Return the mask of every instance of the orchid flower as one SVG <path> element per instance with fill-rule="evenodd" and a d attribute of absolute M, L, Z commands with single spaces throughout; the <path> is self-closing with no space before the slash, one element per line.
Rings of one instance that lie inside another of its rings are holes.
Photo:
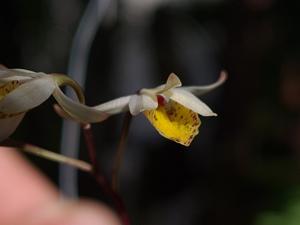
<path fill-rule="evenodd" d="M 39 105 L 48 99 L 56 89 L 60 89 L 59 87 L 63 85 L 70 85 L 75 91 L 81 103 L 84 103 L 84 97 L 78 84 L 66 76 L 61 74 L 47 74 L 40 72 L 36 73 L 28 70 L 20 69 L 9 69 L 1 65 L 0 68 L 0 141 L 4 140 L 13 133 L 21 121 L 27 111 Z"/>
<path fill-rule="evenodd" d="M 222 72 L 218 81 L 210 85 L 202 86 L 197 86 L 181 87 L 181 82 L 175 74 L 170 74 L 165 84 L 159 86 L 151 89 L 142 89 L 136 94 L 126 96 L 115 99 L 102 104 L 91 107 L 84 104 L 84 97 L 78 84 L 74 81 L 65 75 L 59 74 L 49 74 L 21 69 L 8 69 L 0 66 L 0 141 L 5 139 L 13 133 L 23 118 L 26 112 L 44 102 L 52 95 L 59 104 L 54 108 L 61 116 L 70 118 L 84 124 L 100 122 L 115 114 L 128 111 L 134 116 L 142 112 L 161 135 L 167 138 L 184 145 L 189 146 L 191 142 L 198 133 L 198 130 L 201 123 L 198 114 L 202 116 L 217 116 L 206 104 L 196 97 L 196 95 L 202 95 L 218 87 L 225 81 L 227 76 L 225 72 Z M 70 85 L 75 91 L 78 97 L 79 101 L 75 101 L 64 94 L 60 88 L 63 85 Z"/>
<path fill-rule="evenodd" d="M 203 86 L 193 86 L 181 87 L 181 81 L 174 73 L 170 74 L 165 84 L 159 86 L 151 89 L 142 89 L 136 94 L 126 96 L 115 99 L 102 104 L 91 107 L 84 105 L 74 101 L 65 95 L 60 89 L 56 89 L 53 94 L 58 102 L 60 107 L 56 107 L 56 111 L 63 117 L 75 119 L 81 122 L 87 123 L 100 122 L 115 114 L 128 111 L 135 116 L 142 112 L 150 122 L 161 135 L 182 145 L 189 146 L 192 141 L 197 134 L 201 122 L 198 115 L 205 116 L 218 116 L 206 104 L 196 97 L 204 94 L 218 87 L 225 81 L 227 77 L 226 73 L 222 71 L 218 80 L 214 84 Z"/>

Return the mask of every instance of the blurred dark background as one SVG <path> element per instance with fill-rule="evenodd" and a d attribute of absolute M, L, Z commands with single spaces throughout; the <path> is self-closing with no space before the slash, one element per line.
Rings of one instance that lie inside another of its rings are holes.
<path fill-rule="evenodd" d="M 215 118 L 202 118 L 200 132 L 189 149 L 171 142 L 160 136 L 142 115 L 134 118 L 127 145 L 121 177 L 121 192 L 134 224 L 211 225 L 263 225 L 300 224 L 300 41 L 300 5 L 299 1 L 270 0 L 118 0 L 112 0 L 90 49 L 85 90 L 88 105 L 94 105 L 124 95 L 133 93 L 141 87 L 152 87 L 163 82 L 171 72 L 177 73 L 185 85 L 199 85 L 208 84 L 216 80 L 221 69 L 227 69 L 230 78 L 222 87 L 202 98 L 219 116 Z M 87 2 L 83 0 L 32 0 L 22 1 L 2 1 L 0 18 L 1 32 L 0 41 L 1 45 L 0 62 L 10 68 L 24 68 L 36 71 L 66 73 L 72 40 Z M 58 152 L 61 134 L 61 119 L 52 111 L 53 98 L 29 112 L 13 137 Z M 108 174 L 120 135 L 123 115 L 117 115 L 102 123 L 92 125 L 97 144 L 99 162 Z M 81 196 L 107 201 L 93 180 L 86 174 L 80 173 L 78 184 Z M 56 185 L 58 181 L 58 164 L 27 155 Z M 88 159 L 82 142 L 81 159 Z"/>

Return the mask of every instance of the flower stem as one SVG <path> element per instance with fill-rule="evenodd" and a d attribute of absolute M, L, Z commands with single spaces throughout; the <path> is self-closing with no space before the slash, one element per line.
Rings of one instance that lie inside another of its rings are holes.
<path fill-rule="evenodd" d="M 60 163 L 63 163 L 74 167 L 83 171 L 88 172 L 92 171 L 92 166 L 88 163 L 81 160 L 71 158 L 39 147 L 29 144 L 18 142 L 14 140 L 9 139 L 9 140 L 2 142 L 1 145 L 9 147 L 13 147 L 17 149 L 40 157 L 43 158 Z"/>
<path fill-rule="evenodd" d="M 127 112 L 124 117 L 123 123 L 120 140 L 118 145 L 114 160 L 112 171 L 112 189 L 115 191 L 119 190 L 118 189 L 119 183 L 118 185 L 120 171 L 126 143 L 127 138 L 130 126 L 130 121 L 131 123 L 132 115 L 131 116 L 130 112 Z"/>
<path fill-rule="evenodd" d="M 94 167 L 94 171 L 99 171 L 98 165 L 97 163 L 96 148 L 94 142 L 93 134 L 91 128 L 91 124 L 82 124 L 82 126 L 84 137 L 88 152 L 91 163 Z"/>
<path fill-rule="evenodd" d="M 91 163 L 92 163 L 93 169 L 94 170 L 90 171 L 91 175 L 93 176 L 97 183 L 103 191 L 106 194 L 111 197 L 112 200 L 114 204 L 116 210 L 122 222 L 122 225 L 130 225 L 130 220 L 124 204 L 122 199 L 111 187 L 107 178 L 102 172 L 98 163 L 97 164 L 96 149 L 94 143 L 93 133 L 92 132 L 90 124 L 87 124 L 82 126 L 84 136 L 87 147 L 88 152 Z"/>

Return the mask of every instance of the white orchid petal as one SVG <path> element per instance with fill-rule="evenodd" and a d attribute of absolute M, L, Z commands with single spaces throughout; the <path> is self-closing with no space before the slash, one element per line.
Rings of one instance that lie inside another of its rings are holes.
<path fill-rule="evenodd" d="M 24 76 L 21 74 L 16 72 L 9 69 L 4 68 L 0 68 L 0 85 L 4 85 L 6 83 L 14 80 L 23 81 L 29 80 L 33 78 L 30 76 Z"/>
<path fill-rule="evenodd" d="M 9 113 L 15 113 L 24 112 L 35 107 L 39 105 L 49 98 L 56 86 L 54 80 L 49 76 L 45 76 L 43 77 L 34 79 L 27 82 L 19 86 L 15 89 L 3 97 L 3 98 L 0 102 L 0 112 Z"/>
<path fill-rule="evenodd" d="M 140 95 L 147 95 L 151 97 L 153 101 L 156 101 L 156 95 L 158 95 L 168 91 L 169 90 L 173 88 L 179 87 L 182 85 L 180 79 L 173 73 L 171 73 L 168 78 L 165 84 L 157 86 L 157 87 L 149 89 L 148 88 L 144 88 L 139 91 Z"/>
<path fill-rule="evenodd" d="M 131 97 L 133 96 L 131 95 L 127 96 L 126 96 L 115 99 L 104 103 L 93 107 L 95 109 L 99 111 L 101 111 L 105 112 L 109 114 L 117 114 L 119 113 L 128 111 L 129 109 L 128 105 Z"/>
<path fill-rule="evenodd" d="M 59 87 L 57 87 L 54 92 L 53 95 L 56 100 L 61 108 L 71 117 L 78 121 L 82 122 L 83 123 L 87 123 L 100 122 L 106 119 L 110 116 L 110 114 L 104 111 L 98 110 L 94 107 L 90 107 L 75 101 L 68 97 L 61 91 Z"/>
<path fill-rule="evenodd" d="M 35 74 L 36 72 L 25 69 L 17 68 L 13 69 L 10 69 L 10 70 L 23 73 L 28 74 Z"/>
<path fill-rule="evenodd" d="M 174 90 L 169 91 L 170 96 L 169 96 L 171 100 L 175 101 L 195 112 L 203 116 L 217 116 L 217 114 L 212 111 L 207 105 L 195 96 L 189 92 L 179 88 L 172 89 Z"/>
<path fill-rule="evenodd" d="M 172 73 L 171 73 L 168 78 L 166 83 L 164 87 L 164 91 L 166 91 L 173 88 L 180 87 L 182 84 L 180 80 L 176 74 Z"/>
<path fill-rule="evenodd" d="M 199 86 L 190 86 L 182 87 L 179 89 L 183 89 L 187 91 L 188 91 L 197 96 L 200 96 L 209 92 L 215 89 L 221 85 L 226 81 L 227 77 L 227 73 L 225 71 L 221 71 L 219 78 L 217 81 L 209 85 Z"/>
<path fill-rule="evenodd" d="M 46 73 L 42 72 L 36 72 L 24 69 L 20 69 L 16 68 L 18 69 L 9 69 L 13 72 L 17 74 L 15 75 L 21 76 L 35 78 L 39 77 L 48 76 Z"/>
<path fill-rule="evenodd" d="M 63 117 L 68 119 L 72 118 L 76 120 L 81 122 L 86 123 L 100 122 L 106 119 L 111 115 L 123 112 L 128 111 L 128 104 L 131 96 L 127 96 L 119 98 L 106 102 L 102 104 L 91 107 L 87 106 L 75 101 L 68 97 L 57 87 L 53 94 L 54 97 L 57 101 L 62 109 L 61 110 L 57 105 L 55 109 L 57 113 Z M 64 110 L 65 112 L 61 111 Z"/>
<path fill-rule="evenodd" d="M 31 77 L 17 76 L 9 76 L 11 77 L 0 78 L 0 84 L 1 86 L 6 84 L 7 83 L 12 81 L 16 81 L 16 80 L 23 83 L 28 81 L 32 79 Z"/>
<path fill-rule="evenodd" d="M 15 116 L 6 118 L 0 119 L 0 141 L 2 141 L 9 137 L 16 129 L 22 120 L 25 114 L 26 113 L 22 113 Z"/>
<path fill-rule="evenodd" d="M 154 101 L 150 96 L 146 95 L 133 95 L 130 99 L 129 103 L 129 107 L 130 113 L 134 116 L 140 113 L 141 112 L 146 111 L 144 110 L 154 109 L 158 107 L 158 105 L 157 101 Z"/>
<path fill-rule="evenodd" d="M 37 73 L 32 71 L 21 69 L 14 69 L 0 68 L 0 79 L 2 80 L 4 78 L 19 77 L 25 79 L 35 78 L 44 76 L 47 74 L 40 72 Z"/>
<path fill-rule="evenodd" d="M 54 111 L 61 117 L 65 119 L 72 120 L 74 120 L 74 118 L 61 108 L 58 104 L 54 104 L 53 107 Z M 79 122 L 80 124 L 80 121 L 76 121 Z"/>

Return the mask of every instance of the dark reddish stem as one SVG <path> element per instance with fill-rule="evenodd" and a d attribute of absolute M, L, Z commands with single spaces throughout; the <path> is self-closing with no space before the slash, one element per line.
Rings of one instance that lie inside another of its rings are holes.
<path fill-rule="evenodd" d="M 100 168 L 98 162 L 97 164 L 96 150 L 94 142 L 93 134 L 90 125 L 84 125 L 83 128 L 83 132 L 88 151 L 89 156 L 91 163 L 93 167 L 92 174 L 98 184 L 102 189 L 104 193 L 111 197 L 115 207 L 115 209 L 119 215 L 122 225 L 130 225 L 130 220 L 126 209 L 122 199 L 111 187 L 109 182 L 107 178 L 103 173 Z"/>
<path fill-rule="evenodd" d="M 119 176 L 122 164 L 123 157 L 128 134 L 132 117 L 133 116 L 129 113 L 131 112 L 127 112 L 124 117 L 124 119 L 122 127 L 121 135 L 120 139 L 115 156 L 113 164 L 112 173 L 112 188 L 115 192 L 116 191 L 118 190 L 119 182 Z"/>

